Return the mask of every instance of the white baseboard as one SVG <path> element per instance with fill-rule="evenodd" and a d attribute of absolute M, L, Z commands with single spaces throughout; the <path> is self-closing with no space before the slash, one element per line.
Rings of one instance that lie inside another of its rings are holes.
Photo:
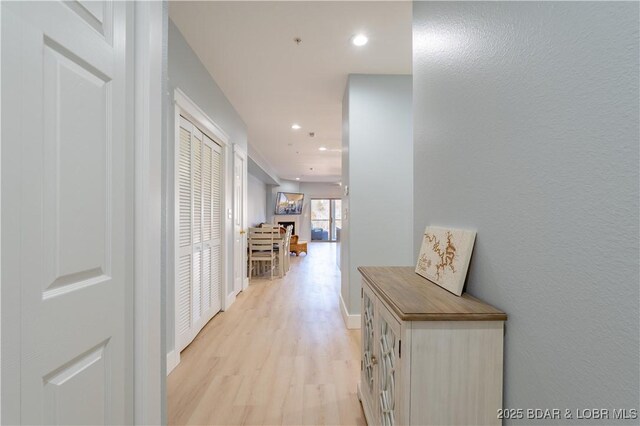
<path fill-rule="evenodd" d="M 173 350 L 167 354 L 167 376 L 171 373 L 176 366 L 180 363 L 180 353 L 174 350 Z"/>
<path fill-rule="evenodd" d="M 233 292 L 232 293 L 227 295 L 225 299 L 225 304 L 222 310 L 225 311 L 230 308 L 231 305 L 235 302 L 236 296 Z"/>
<path fill-rule="evenodd" d="M 361 315 L 349 315 L 341 293 L 340 295 L 340 305 L 342 317 L 344 322 L 347 329 L 361 329 Z"/>

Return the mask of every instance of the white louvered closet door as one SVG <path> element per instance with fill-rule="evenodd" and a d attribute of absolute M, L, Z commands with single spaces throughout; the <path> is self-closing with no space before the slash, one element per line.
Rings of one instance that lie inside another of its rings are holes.
<path fill-rule="evenodd" d="M 203 228 L 203 270 L 202 311 L 206 322 L 221 309 L 221 244 L 222 194 L 221 187 L 222 151 L 220 147 L 205 135 L 203 146 Z"/>
<path fill-rule="evenodd" d="M 179 141 L 177 149 L 176 192 L 178 207 L 176 271 L 176 306 L 177 348 L 180 352 L 191 342 L 206 323 L 220 310 L 221 262 L 221 148 L 183 117 L 180 117 Z"/>
<path fill-rule="evenodd" d="M 178 146 L 176 150 L 177 162 L 176 180 L 178 212 L 178 232 L 176 254 L 176 279 L 175 283 L 176 289 L 176 326 L 178 339 L 176 345 L 178 350 L 182 350 L 189 342 L 188 338 L 192 327 L 192 250 L 193 246 L 192 229 L 192 152 L 192 136 L 193 126 L 181 117 L 180 124 Z"/>
<path fill-rule="evenodd" d="M 192 222 L 193 248 L 192 298 L 192 324 L 195 326 L 201 318 L 201 311 L 202 265 L 202 217 L 203 213 L 202 198 L 202 134 L 198 129 L 194 128 L 192 135 L 192 189 L 193 199 Z M 192 334 L 198 332 L 192 329 Z"/>

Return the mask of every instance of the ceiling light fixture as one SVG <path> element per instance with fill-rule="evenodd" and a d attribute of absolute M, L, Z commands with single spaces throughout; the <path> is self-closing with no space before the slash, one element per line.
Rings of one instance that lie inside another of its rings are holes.
<path fill-rule="evenodd" d="M 297 177 L 294 179 L 298 181 L 301 179 L 298 177 Z"/>
<path fill-rule="evenodd" d="M 321 146 L 323 147 L 319 147 L 319 151 L 326 151 L 327 149 L 328 148 Z"/>
<path fill-rule="evenodd" d="M 295 123 L 291 125 L 291 129 L 296 130 L 302 129 L 301 128 L 301 126 L 299 124 Z"/>
<path fill-rule="evenodd" d="M 368 42 L 368 38 L 366 35 L 362 34 L 358 34 L 354 36 L 353 36 L 351 40 L 352 44 L 359 47 L 366 45 Z"/>

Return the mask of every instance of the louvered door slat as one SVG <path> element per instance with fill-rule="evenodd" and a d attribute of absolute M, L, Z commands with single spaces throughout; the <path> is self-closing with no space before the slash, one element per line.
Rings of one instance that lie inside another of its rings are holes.
<path fill-rule="evenodd" d="M 211 270 L 212 262 L 212 251 L 210 247 L 203 250 L 202 275 L 202 309 L 203 313 L 208 312 L 211 306 L 211 300 L 212 278 Z"/>
<path fill-rule="evenodd" d="M 211 293 L 210 297 L 211 303 L 211 308 L 214 312 L 218 312 L 221 308 L 221 245 L 216 246 L 212 247 L 211 252 Z"/>
<path fill-rule="evenodd" d="M 202 251 L 198 251 L 193 253 L 193 268 L 192 291 L 192 317 L 194 324 L 200 319 L 201 313 L 201 297 L 202 275 Z"/>
<path fill-rule="evenodd" d="M 212 158 L 212 146 L 208 143 L 203 144 L 202 171 L 202 181 L 203 203 L 203 241 L 207 242 L 212 239 Z"/>
<path fill-rule="evenodd" d="M 178 314 L 177 328 L 179 334 L 184 334 L 190 329 L 191 325 L 191 274 L 192 270 L 191 265 L 191 254 L 179 257 L 177 278 L 178 294 L 177 308 Z"/>
<path fill-rule="evenodd" d="M 222 257 L 221 246 L 222 224 L 222 155 L 220 147 L 216 145 L 212 145 L 212 181 L 211 185 L 212 199 L 212 252 L 211 291 L 211 299 L 212 309 L 215 313 L 221 309 L 222 282 L 221 271 Z"/>
<path fill-rule="evenodd" d="M 191 223 L 191 210 L 192 204 L 191 195 L 191 132 L 181 126 L 180 131 L 179 157 L 178 168 L 178 195 L 179 213 L 178 238 L 180 247 L 187 247 L 191 245 L 191 234 L 192 230 Z"/>
<path fill-rule="evenodd" d="M 222 156 L 220 151 L 214 149 L 212 152 L 212 228 L 212 239 L 215 240 L 220 241 L 221 237 L 222 198 L 221 185 Z"/>
<path fill-rule="evenodd" d="M 192 155 L 192 173 L 193 179 L 192 183 L 193 193 L 193 240 L 194 244 L 202 243 L 202 158 L 202 142 L 201 137 L 198 133 L 194 132 L 194 136 L 192 139 L 193 150 Z"/>

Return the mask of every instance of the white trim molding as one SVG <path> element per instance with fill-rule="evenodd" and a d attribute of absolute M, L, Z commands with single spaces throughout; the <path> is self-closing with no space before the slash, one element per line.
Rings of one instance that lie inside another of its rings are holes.
<path fill-rule="evenodd" d="M 167 369 L 166 375 L 168 376 L 173 370 L 180 362 L 180 352 L 179 352 L 174 349 L 167 354 L 167 358 L 166 363 L 167 366 L 166 371 Z"/>
<path fill-rule="evenodd" d="M 233 303 L 235 302 L 236 298 L 236 294 L 233 292 L 225 296 L 225 304 L 222 310 L 225 311 L 230 308 Z"/>
<path fill-rule="evenodd" d="M 248 190 L 248 155 L 246 150 L 238 144 L 234 144 L 233 147 L 234 156 L 232 170 L 235 170 L 235 155 L 237 155 L 243 160 L 242 181 L 242 198 L 241 203 L 242 207 L 241 218 L 241 229 L 247 231 L 247 225 Z M 235 286 L 235 269 L 233 272 L 232 286 L 234 287 L 233 292 L 236 295 L 247 289 L 249 284 L 248 280 L 247 261 L 247 234 L 244 234 L 241 251 L 242 258 L 240 262 L 242 281 L 240 284 L 241 288 L 236 291 Z M 233 255 L 236 256 L 235 247 L 235 236 L 232 240 L 233 250 Z M 234 197 L 236 196 L 235 189 L 235 182 L 233 179 L 231 183 L 234 189 L 232 191 Z M 232 232 L 235 232 L 235 222 L 232 225 Z M 234 199 L 233 204 L 234 208 L 237 206 Z M 234 270 L 236 264 L 234 260 Z M 235 211 L 233 215 L 235 218 Z"/>
<path fill-rule="evenodd" d="M 166 29 L 166 9 L 161 2 L 136 2 L 135 7 L 135 54 L 128 57 L 135 60 L 134 80 L 135 99 L 134 103 L 135 113 L 134 135 L 135 167 L 134 271 L 135 275 L 134 296 L 134 424 L 163 424 L 165 393 L 164 383 L 166 366 L 163 361 L 165 351 L 161 337 L 164 333 L 163 300 L 164 291 L 161 278 L 162 204 L 162 146 L 159 142 L 163 136 L 163 77 L 166 64 L 163 53 L 163 42 Z"/>
<path fill-rule="evenodd" d="M 226 132 L 219 126 L 193 101 L 182 91 L 177 87 L 174 92 L 174 101 L 181 110 L 191 116 L 192 119 L 205 128 L 201 130 L 214 140 L 227 146 L 230 144 L 230 138 Z"/>
<path fill-rule="evenodd" d="M 341 293 L 339 297 L 340 299 L 340 309 L 342 316 L 344 322 L 347 329 L 361 329 L 361 315 L 350 315 L 347 310 L 346 305 L 342 297 Z"/>
<path fill-rule="evenodd" d="M 234 153 L 238 153 L 242 158 L 246 160 L 248 156 L 247 153 L 247 151 L 239 145 L 234 143 L 233 148 Z"/>

